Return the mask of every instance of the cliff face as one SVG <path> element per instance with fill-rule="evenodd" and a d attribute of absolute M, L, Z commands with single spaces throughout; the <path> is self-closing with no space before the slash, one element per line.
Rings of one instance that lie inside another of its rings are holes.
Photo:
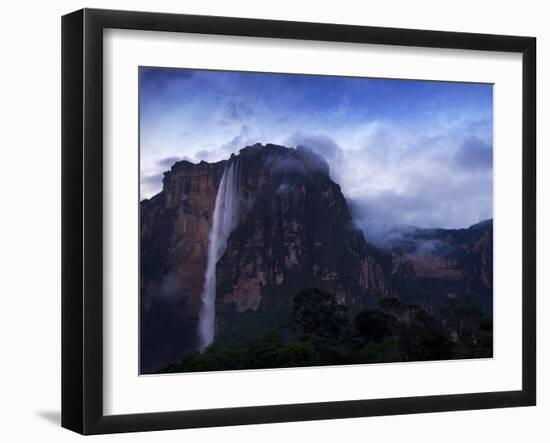
<path fill-rule="evenodd" d="M 149 372 L 155 370 L 171 361 L 182 353 L 196 348 L 198 320 L 208 249 L 208 237 L 218 184 L 225 166 L 225 162 L 210 164 L 203 162 L 196 165 L 182 160 L 164 175 L 163 191 L 152 198 L 141 202 L 140 207 L 141 234 L 140 241 L 140 308 L 141 372 Z"/>
<path fill-rule="evenodd" d="M 286 325 L 293 297 L 301 289 L 312 286 L 329 291 L 337 296 L 338 301 L 354 313 L 365 307 L 370 299 L 387 295 L 389 287 L 382 265 L 370 253 L 362 233 L 354 227 L 345 199 L 338 185 L 330 179 L 328 167 L 324 161 L 311 152 L 268 145 L 264 147 L 255 146 L 242 149 L 239 155 L 241 188 L 240 193 L 244 205 L 240 223 L 230 236 L 226 252 L 219 261 L 217 269 L 216 332 L 217 340 L 223 342 L 237 341 L 243 337 L 252 337 L 271 328 L 281 328 Z"/>
<path fill-rule="evenodd" d="M 393 263 L 393 281 L 398 284 L 400 297 L 413 299 L 436 307 L 446 299 L 453 299 L 468 295 L 474 295 L 477 303 L 488 313 L 492 307 L 493 277 L 493 228 L 492 219 L 487 221 L 474 225 L 467 229 L 414 229 L 404 233 L 391 247 Z"/>
<path fill-rule="evenodd" d="M 309 151 L 290 149 L 273 145 L 255 145 L 244 149 L 227 161 L 195 164 L 184 161 L 176 163 L 165 175 L 162 192 L 141 204 L 141 372 L 151 372 L 171 362 L 185 352 L 196 349 L 198 345 L 197 331 L 208 251 L 209 237 L 218 187 L 227 162 L 238 162 L 239 180 L 239 208 L 238 223 L 228 238 L 227 246 L 216 267 L 216 342 L 235 342 L 273 328 L 285 328 L 293 296 L 302 288 L 313 286 L 330 291 L 354 314 L 373 300 L 390 294 L 389 276 L 392 266 L 379 258 L 366 243 L 362 233 L 354 227 L 345 199 L 338 185 L 330 179 L 328 167 L 322 159 Z"/>

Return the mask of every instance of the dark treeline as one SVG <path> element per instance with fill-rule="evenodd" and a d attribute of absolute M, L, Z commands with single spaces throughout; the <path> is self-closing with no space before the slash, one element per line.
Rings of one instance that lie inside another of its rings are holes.
<path fill-rule="evenodd" d="M 466 295 L 448 300 L 436 313 L 428 312 L 420 306 L 406 303 L 398 298 L 383 298 L 374 307 L 361 311 L 352 319 L 345 307 L 337 303 L 335 296 L 315 288 L 301 290 L 294 298 L 288 326 L 283 330 L 274 330 L 242 344 L 221 346 L 214 343 L 203 352 L 187 353 L 177 362 L 165 368 L 159 372 L 188 372 L 353 364 L 481 358 L 492 357 L 492 318 L 484 315 L 482 309 L 477 306 L 473 297 Z"/>

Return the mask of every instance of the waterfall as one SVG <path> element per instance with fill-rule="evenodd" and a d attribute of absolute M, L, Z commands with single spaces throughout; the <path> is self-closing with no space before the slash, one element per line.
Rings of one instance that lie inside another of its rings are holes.
<path fill-rule="evenodd" d="M 202 304 L 199 316 L 199 335 L 201 351 L 213 342 L 215 331 L 216 272 L 217 263 L 224 253 L 226 249 L 228 238 L 238 223 L 239 205 L 239 198 L 238 159 L 226 166 L 219 185 L 216 197 L 212 225 L 209 235 L 209 240 L 207 262 L 203 291 L 201 295 Z"/>

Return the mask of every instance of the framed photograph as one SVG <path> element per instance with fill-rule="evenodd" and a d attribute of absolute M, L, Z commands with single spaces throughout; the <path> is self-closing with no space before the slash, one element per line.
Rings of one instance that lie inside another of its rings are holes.
<path fill-rule="evenodd" d="M 536 275 L 535 38 L 233 18 L 83 9 L 62 18 L 62 284 L 62 426 L 83 434 L 93 434 L 536 405 Z"/>

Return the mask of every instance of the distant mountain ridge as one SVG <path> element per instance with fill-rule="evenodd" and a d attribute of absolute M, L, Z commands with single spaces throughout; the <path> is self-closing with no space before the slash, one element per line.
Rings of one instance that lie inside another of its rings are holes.
<path fill-rule="evenodd" d="M 389 248 L 394 266 L 394 282 L 399 281 L 400 273 L 406 272 L 407 289 L 401 288 L 399 296 L 408 297 L 429 304 L 440 304 L 447 297 L 454 297 L 461 294 L 475 294 L 480 305 L 488 312 L 492 307 L 493 283 L 493 219 L 488 219 L 464 229 L 415 229 L 404 231 L 400 237 L 396 237 Z"/>

